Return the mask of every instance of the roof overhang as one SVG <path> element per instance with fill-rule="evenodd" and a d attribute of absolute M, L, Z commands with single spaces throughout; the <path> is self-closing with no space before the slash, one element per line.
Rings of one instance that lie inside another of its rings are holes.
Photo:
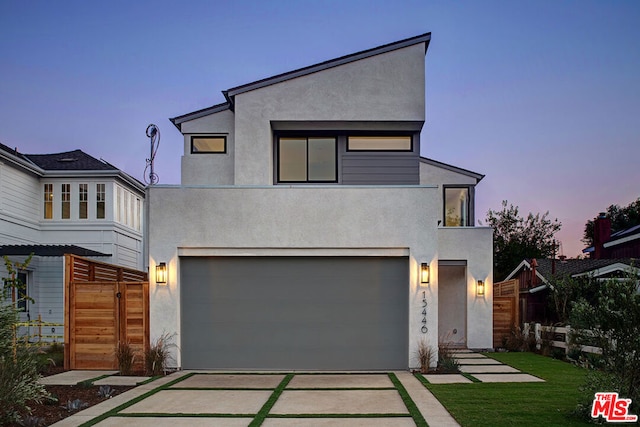
<path fill-rule="evenodd" d="M 424 157 L 420 157 L 420 162 L 427 164 L 444 169 L 460 174 L 468 176 L 476 179 L 476 183 L 478 183 L 486 176 L 466 169 L 461 168 L 448 164 L 444 163 L 428 158 Z"/>
<path fill-rule="evenodd" d="M 581 273 L 574 274 L 572 277 L 580 277 L 591 276 L 595 278 L 619 271 L 624 272 L 630 271 L 634 271 L 636 275 L 640 275 L 640 271 L 632 266 L 628 264 L 621 262 L 617 262 L 615 263 Z"/>
<path fill-rule="evenodd" d="M 0 256 L 27 256 L 32 254 L 36 256 L 52 257 L 61 256 L 68 254 L 83 256 L 104 257 L 109 257 L 112 255 L 88 249 L 75 245 L 45 245 L 38 244 L 34 245 L 0 245 Z"/>
<path fill-rule="evenodd" d="M 526 269 L 532 270 L 531 264 L 526 260 L 524 260 L 503 280 L 505 281 L 513 279 L 523 268 L 528 268 Z M 544 286 L 549 285 L 548 281 L 544 276 L 540 274 L 540 271 L 536 269 L 536 277 L 537 277 L 546 285 Z"/>
<path fill-rule="evenodd" d="M 606 249 L 607 248 L 614 246 L 631 241 L 635 240 L 640 239 L 640 233 L 637 233 L 632 235 L 614 240 L 608 242 L 603 245 Z"/>

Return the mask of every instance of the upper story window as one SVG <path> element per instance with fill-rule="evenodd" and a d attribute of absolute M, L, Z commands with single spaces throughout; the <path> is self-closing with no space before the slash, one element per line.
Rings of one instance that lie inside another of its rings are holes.
<path fill-rule="evenodd" d="M 78 202 L 79 206 L 79 219 L 88 219 L 88 184 L 79 184 Z"/>
<path fill-rule="evenodd" d="M 53 184 L 44 184 L 44 219 L 53 219 Z"/>
<path fill-rule="evenodd" d="M 71 184 L 61 184 L 61 219 L 69 219 L 71 211 Z"/>
<path fill-rule="evenodd" d="M 227 153 L 227 140 L 226 136 L 191 136 L 191 154 L 214 153 Z"/>
<path fill-rule="evenodd" d="M 412 151 L 412 136 L 348 136 L 347 149 L 350 151 Z"/>
<path fill-rule="evenodd" d="M 105 203 L 106 199 L 105 184 L 96 184 L 96 219 L 105 219 Z"/>
<path fill-rule="evenodd" d="M 120 186 L 116 186 L 116 191 L 117 195 L 116 200 L 116 221 L 140 232 L 141 228 L 142 202 L 140 198 L 135 195 L 135 194 Z"/>
<path fill-rule="evenodd" d="M 463 226 L 472 226 L 470 218 L 470 191 L 468 187 L 444 187 L 444 225 L 448 227 Z"/>
<path fill-rule="evenodd" d="M 332 137 L 279 137 L 277 146 L 278 166 L 278 182 L 285 183 L 322 183 L 337 182 L 337 149 L 336 138 Z"/>

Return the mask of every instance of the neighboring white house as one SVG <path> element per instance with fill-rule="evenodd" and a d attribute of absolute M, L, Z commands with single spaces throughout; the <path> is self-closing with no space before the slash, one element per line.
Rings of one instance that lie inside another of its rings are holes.
<path fill-rule="evenodd" d="M 31 252 L 35 255 L 27 269 L 20 272 L 20 279 L 27 283 L 27 294 L 35 300 L 34 304 L 20 304 L 24 311 L 23 318 L 36 319 L 39 314 L 45 322 L 63 323 L 64 317 L 64 254 L 69 253 L 94 258 L 109 263 L 141 270 L 143 266 L 143 225 L 144 185 L 112 165 L 78 150 L 63 153 L 30 155 L 0 144 L 0 255 L 7 255 L 13 261 L 23 261 Z M 0 263 L 0 277 L 7 277 L 4 263 Z"/>
<path fill-rule="evenodd" d="M 186 369 L 329 369 L 334 370 L 403 369 L 417 365 L 416 351 L 422 339 L 436 350 L 439 339 L 473 349 L 492 348 L 492 229 L 474 226 L 475 187 L 484 175 L 420 157 L 420 135 L 425 119 L 425 56 L 431 34 L 424 34 L 223 91 L 227 102 L 171 119 L 184 136 L 181 186 L 156 185 L 148 189 L 150 271 L 163 262 L 167 267 L 167 283 L 156 283 L 153 273 L 150 278 L 150 322 L 152 339 L 164 333 L 177 333 L 176 365 Z"/>

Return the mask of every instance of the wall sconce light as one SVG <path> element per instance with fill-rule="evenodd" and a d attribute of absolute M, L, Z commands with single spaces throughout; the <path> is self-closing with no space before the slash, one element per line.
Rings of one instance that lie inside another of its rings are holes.
<path fill-rule="evenodd" d="M 156 266 L 156 283 L 161 284 L 166 284 L 167 282 L 167 268 L 166 263 L 162 262 Z"/>
<path fill-rule="evenodd" d="M 485 294 L 485 285 L 483 280 L 478 280 L 477 283 L 477 296 L 484 296 Z"/>
<path fill-rule="evenodd" d="M 420 275 L 421 283 L 425 283 L 428 284 L 429 282 L 429 264 L 427 263 L 422 263 L 421 266 Z"/>

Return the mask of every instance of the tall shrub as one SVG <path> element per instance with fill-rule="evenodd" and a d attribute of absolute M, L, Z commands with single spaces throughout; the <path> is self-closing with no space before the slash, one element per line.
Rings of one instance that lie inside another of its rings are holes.
<path fill-rule="evenodd" d="M 590 390 L 591 386 L 586 388 L 587 397 L 593 399 L 593 393 L 600 391 L 617 391 L 622 397 L 632 399 L 632 412 L 637 414 L 640 407 L 640 295 L 638 291 L 638 280 L 634 269 L 625 279 L 611 279 L 602 284 L 598 292 L 596 304 L 591 304 L 583 299 L 574 306 L 571 317 L 571 323 L 574 328 L 593 331 L 583 336 L 578 334 L 576 338 L 577 343 L 585 342 L 592 343 L 602 348 L 602 353 L 604 364 L 602 376 L 607 376 L 609 385 L 616 390 Z M 600 383 L 593 379 L 592 383 Z"/>
<path fill-rule="evenodd" d="M 15 304 L 6 298 L 4 290 L 0 295 L 0 425 L 20 421 L 20 413 L 30 412 L 27 402 L 31 400 L 39 402 L 48 395 L 43 385 L 39 384 L 38 364 L 35 353 L 20 339 L 15 339 L 16 327 L 19 317 Z M 5 257 L 5 262 L 10 278 L 4 280 L 5 284 L 11 280 L 13 286 L 25 285 L 15 282 L 15 266 Z M 26 268 L 23 262 L 21 267 Z"/>

